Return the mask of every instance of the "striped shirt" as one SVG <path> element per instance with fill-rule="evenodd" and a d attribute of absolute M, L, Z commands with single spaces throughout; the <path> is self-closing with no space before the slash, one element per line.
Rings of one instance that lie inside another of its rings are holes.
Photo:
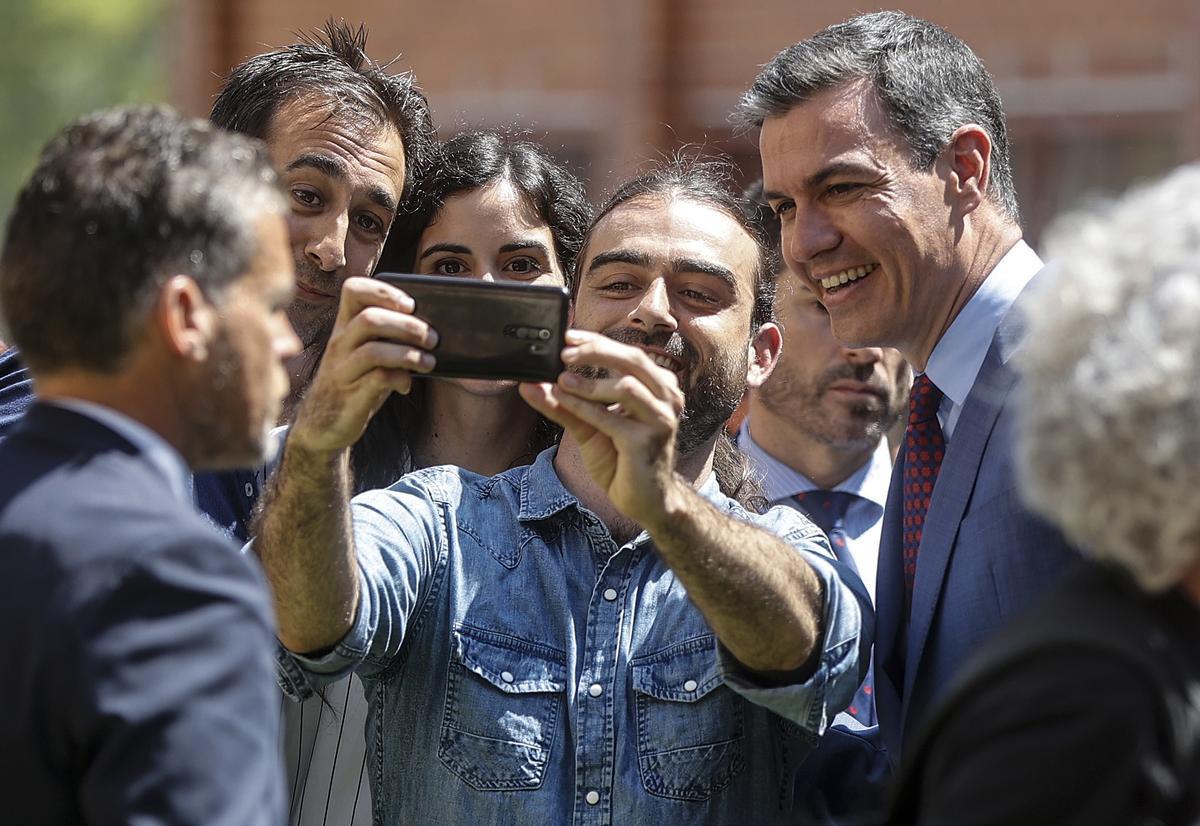
<path fill-rule="evenodd" d="M 317 693 L 300 704 L 284 697 L 282 730 L 286 775 L 291 792 L 289 823 L 293 826 L 369 826 L 372 822 L 372 806 L 366 766 L 365 728 L 367 708 L 362 682 L 352 674 L 325 687 L 323 694 Z"/>

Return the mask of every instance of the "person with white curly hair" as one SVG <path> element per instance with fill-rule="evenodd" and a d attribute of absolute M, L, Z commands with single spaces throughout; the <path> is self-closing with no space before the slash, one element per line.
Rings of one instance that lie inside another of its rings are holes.
<path fill-rule="evenodd" d="M 1059 271 L 1021 306 L 1029 327 L 1018 365 L 1023 377 L 1017 460 L 1028 505 L 1062 529 L 1090 557 L 1041 604 L 985 647 L 933 717 L 904 769 L 891 823 L 1183 824 L 1200 822 L 1200 469 L 1200 165 L 1192 164 L 1113 203 L 1060 222 L 1048 246 Z"/>

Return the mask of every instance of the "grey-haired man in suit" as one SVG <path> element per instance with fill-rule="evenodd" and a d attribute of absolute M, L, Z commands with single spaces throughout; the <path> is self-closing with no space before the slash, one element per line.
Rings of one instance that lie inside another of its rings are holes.
<path fill-rule="evenodd" d="M 852 346 L 891 346 L 900 350 L 918 374 L 885 516 L 877 582 L 876 704 L 882 735 L 894 758 L 968 653 L 1051 584 L 1076 556 L 1057 532 L 1027 511 L 1018 501 L 1011 468 L 1011 354 L 1022 336 L 1012 303 L 1043 267 L 1037 255 L 1022 241 L 1003 112 L 988 72 L 966 44 L 931 23 L 896 12 L 880 12 L 832 26 L 783 51 L 764 68 L 740 104 L 744 120 L 759 127 L 766 199 L 782 222 L 782 254 L 791 271 L 803 277 L 829 313 L 835 336 Z"/>

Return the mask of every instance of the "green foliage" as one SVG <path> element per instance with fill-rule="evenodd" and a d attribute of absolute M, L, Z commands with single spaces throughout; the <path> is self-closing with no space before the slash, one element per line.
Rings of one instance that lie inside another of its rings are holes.
<path fill-rule="evenodd" d="M 164 100 L 168 94 L 163 43 L 169 0 L 16 0 L 5 4 L 5 13 L 0 19 L 0 165 L 0 218 L 6 216 L 18 189 L 31 172 L 41 146 L 65 124 L 84 113 L 121 103 Z"/>

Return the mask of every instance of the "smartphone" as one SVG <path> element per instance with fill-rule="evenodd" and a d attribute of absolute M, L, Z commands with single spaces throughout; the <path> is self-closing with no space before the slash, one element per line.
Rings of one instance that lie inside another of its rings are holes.
<path fill-rule="evenodd" d="M 438 331 L 439 342 L 432 352 L 436 358 L 436 367 L 427 376 L 443 378 L 470 378 L 554 382 L 563 369 L 561 357 L 567 325 L 569 294 L 565 287 L 490 282 L 474 279 L 384 272 L 374 276 L 406 292 L 415 302 L 414 314 Z"/>

